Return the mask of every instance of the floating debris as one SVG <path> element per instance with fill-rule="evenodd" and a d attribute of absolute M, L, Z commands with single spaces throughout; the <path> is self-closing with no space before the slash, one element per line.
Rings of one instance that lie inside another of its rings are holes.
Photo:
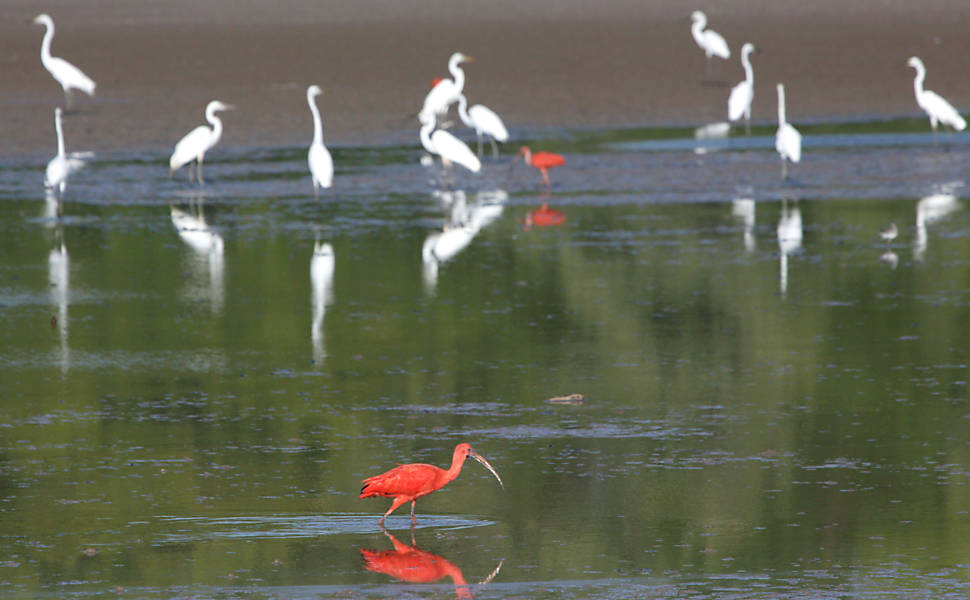
<path fill-rule="evenodd" d="M 570 395 L 550 397 L 546 402 L 552 404 L 571 405 L 580 405 L 584 404 L 585 399 L 582 394 L 575 393 Z"/>

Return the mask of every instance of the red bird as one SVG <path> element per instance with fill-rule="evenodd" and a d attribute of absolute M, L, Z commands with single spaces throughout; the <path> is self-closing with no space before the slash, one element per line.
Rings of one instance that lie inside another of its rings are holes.
<path fill-rule="evenodd" d="M 411 502 L 411 522 L 416 523 L 414 512 L 416 500 L 439 489 L 456 478 L 459 474 L 466 458 L 471 457 L 480 463 L 493 474 L 504 488 L 504 484 L 494 468 L 467 443 L 461 443 L 455 447 L 451 467 L 447 470 L 428 464 L 418 463 L 400 465 L 382 474 L 364 480 L 359 498 L 378 496 L 392 497 L 394 502 L 378 522 L 382 526 L 386 517 L 399 507 L 407 502 Z"/>
<path fill-rule="evenodd" d="M 524 227 L 527 229 L 533 226 L 541 227 L 552 226 L 557 226 L 563 224 L 566 219 L 566 215 L 561 211 L 549 208 L 547 203 L 543 203 L 540 208 L 530 211 L 526 214 Z"/>
<path fill-rule="evenodd" d="M 528 146 L 522 146 L 518 156 L 523 156 L 526 163 L 538 169 L 541 173 L 546 187 L 550 187 L 550 180 L 548 174 L 548 169 L 554 168 L 565 164 L 565 160 L 563 156 L 555 153 L 547 152 L 538 152 L 533 154 Z"/>
<path fill-rule="evenodd" d="M 408 546 L 398 541 L 395 537 L 385 530 L 385 534 L 391 541 L 394 546 L 393 550 L 379 551 L 360 549 L 365 568 L 371 571 L 381 573 L 409 583 L 430 583 L 449 576 L 456 586 L 456 595 L 460 598 L 472 598 L 461 569 L 441 556 L 419 549 L 412 536 L 412 545 Z"/>

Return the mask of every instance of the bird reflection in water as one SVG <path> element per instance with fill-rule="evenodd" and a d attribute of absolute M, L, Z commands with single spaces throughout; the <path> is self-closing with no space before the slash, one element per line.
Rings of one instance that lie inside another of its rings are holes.
<path fill-rule="evenodd" d="M 934 194 L 923 198 L 917 203 L 916 212 L 916 223 L 913 247 L 913 259 L 920 262 L 924 260 L 928 240 L 927 231 L 927 226 L 943 219 L 960 208 L 960 204 L 956 196 L 948 191 L 942 193 Z"/>
<path fill-rule="evenodd" d="M 333 303 L 333 281 L 335 265 L 335 258 L 332 246 L 328 243 L 322 243 L 316 239 L 310 266 L 312 313 L 311 336 L 314 363 L 320 365 L 326 356 L 323 337 L 323 324 L 326 306 Z"/>
<path fill-rule="evenodd" d="M 781 216 L 777 228 L 777 235 L 780 253 L 780 292 L 783 297 L 787 294 L 788 280 L 788 255 L 802 248 L 803 232 L 801 214 L 796 202 L 793 207 L 789 208 L 787 199 L 783 199 Z"/>
<path fill-rule="evenodd" d="M 754 251 L 755 245 L 754 229 L 756 222 L 756 206 L 754 198 L 736 198 L 732 200 L 732 215 L 742 221 L 743 227 L 743 238 L 745 249 L 749 253 Z"/>
<path fill-rule="evenodd" d="M 706 124 L 695 128 L 694 133 L 695 144 L 694 151 L 695 154 L 701 155 L 723 149 L 727 147 L 726 141 L 730 134 L 731 124 L 725 121 Z"/>
<path fill-rule="evenodd" d="M 539 208 L 528 212 L 525 217 L 523 225 L 523 230 L 528 230 L 534 227 L 546 227 L 562 225 L 566 219 L 566 215 L 561 211 L 555 209 L 551 209 L 545 201 Z"/>
<path fill-rule="evenodd" d="M 421 549 L 417 546 L 414 536 L 414 526 L 411 527 L 411 546 L 403 544 L 382 527 L 383 532 L 393 544 L 393 549 L 381 551 L 360 549 L 365 568 L 370 571 L 381 573 L 408 583 L 431 583 L 447 577 L 451 578 L 455 586 L 456 598 L 472 598 L 473 594 L 460 568 L 439 555 Z M 503 563 L 501 560 L 496 567 L 479 585 L 485 585 L 491 582 L 501 569 Z"/>
<path fill-rule="evenodd" d="M 189 297 L 193 299 L 208 299 L 213 313 L 221 313 L 224 302 L 224 239 L 206 221 L 203 210 L 203 196 L 197 195 L 192 198 L 187 212 L 171 205 L 171 220 L 179 236 L 193 251 L 195 256 L 191 268 L 194 287 L 188 290 Z"/>
<path fill-rule="evenodd" d="M 445 223 L 442 229 L 431 232 L 426 238 L 422 248 L 423 278 L 427 294 L 434 294 L 436 289 L 440 265 L 450 260 L 466 248 L 478 233 L 500 217 L 508 200 L 508 193 L 503 189 L 481 190 L 476 194 L 473 202 L 469 205 L 466 193 L 462 190 L 448 191 L 437 191 L 432 194 L 439 199 L 446 214 Z"/>
<path fill-rule="evenodd" d="M 57 314 L 51 318 L 51 327 L 57 329 L 60 341 L 60 362 L 62 373 L 66 373 L 70 364 L 70 355 L 68 343 L 69 266 L 70 262 L 69 256 L 63 240 L 63 230 L 59 227 L 56 232 L 54 244 L 48 255 L 48 271 L 52 304 L 57 307 Z"/>

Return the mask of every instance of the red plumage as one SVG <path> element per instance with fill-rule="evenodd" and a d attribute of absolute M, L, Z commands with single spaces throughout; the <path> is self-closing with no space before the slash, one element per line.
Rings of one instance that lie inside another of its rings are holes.
<path fill-rule="evenodd" d="M 385 518 L 404 503 L 411 502 L 411 520 L 415 522 L 414 512 L 416 500 L 442 487 L 457 477 L 467 456 L 472 457 L 488 469 L 501 483 L 501 479 L 488 462 L 474 451 L 470 444 L 462 443 L 455 447 L 451 466 L 447 471 L 433 465 L 421 463 L 403 464 L 384 473 L 364 480 L 359 498 L 379 496 L 394 498 L 391 506 L 379 521 L 382 525 Z"/>
<path fill-rule="evenodd" d="M 519 155 L 524 157 L 526 163 L 538 169 L 542 175 L 543 181 L 548 188 L 551 185 L 548 174 L 549 169 L 561 166 L 565 164 L 565 158 L 559 154 L 544 151 L 532 153 L 529 147 L 523 146 L 520 150 Z"/>

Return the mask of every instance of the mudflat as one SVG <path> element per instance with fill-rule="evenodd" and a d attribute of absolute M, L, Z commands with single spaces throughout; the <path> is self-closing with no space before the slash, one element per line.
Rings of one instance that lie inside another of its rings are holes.
<path fill-rule="evenodd" d="M 725 119 L 729 89 L 744 77 L 738 56 L 742 42 L 751 41 L 761 50 L 753 58 L 755 77 L 754 121 L 768 123 L 776 119 L 775 83 L 786 83 L 789 122 L 875 118 L 918 114 L 912 87 L 914 71 L 905 64 L 909 55 L 921 56 L 929 69 L 926 84 L 961 110 L 970 109 L 970 10 L 964 0 L 933 0 L 926 2 L 847 0 L 728 0 L 687 5 L 677 1 L 489 0 L 365 0 L 343 3 L 314 0 L 170 0 L 164 3 L 115 0 L 56 0 L 42 4 L 25 0 L 9 0 L 0 7 L 0 33 L 5 45 L 0 82 L 0 122 L 4 156 L 49 155 L 54 149 L 53 108 L 64 103 L 63 92 L 41 65 L 39 52 L 44 29 L 31 21 L 42 10 L 52 15 L 57 27 L 51 51 L 80 67 L 99 84 L 94 99 L 76 92 L 75 109 L 64 124 L 71 150 L 164 152 L 191 128 L 204 122 L 203 108 L 210 99 L 236 104 L 237 110 L 225 114 L 224 146 L 269 147 L 305 145 L 311 139 L 311 119 L 304 92 L 314 82 L 326 90 L 320 101 L 328 144 L 417 143 L 417 112 L 433 78 L 447 75 L 447 58 L 458 49 L 477 60 L 465 66 L 469 102 L 485 104 L 503 116 L 514 137 L 546 129 L 701 124 Z M 708 76 L 704 56 L 690 35 L 690 11 L 705 9 L 711 27 L 725 36 L 733 52 L 731 60 L 716 60 Z"/>

